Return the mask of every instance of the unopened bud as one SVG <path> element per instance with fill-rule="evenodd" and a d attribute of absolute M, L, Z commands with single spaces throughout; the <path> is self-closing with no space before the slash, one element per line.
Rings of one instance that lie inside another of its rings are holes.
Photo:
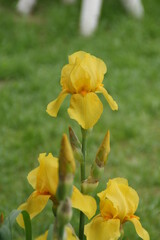
<path fill-rule="evenodd" d="M 103 140 L 102 144 L 100 146 L 96 155 L 96 157 L 95 161 L 99 167 L 104 167 L 105 164 L 109 153 L 110 151 L 110 132 L 108 131 Z"/>
<path fill-rule="evenodd" d="M 63 200 L 67 197 L 71 197 L 73 189 L 73 175 L 71 174 L 69 175 L 68 175 L 61 181 L 60 179 L 59 182 L 56 195 L 59 201 L 62 200 Z"/>
<path fill-rule="evenodd" d="M 66 176 L 66 175 L 70 174 L 74 174 L 75 172 L 75 163 L 73 153 L 71 146 L 69 142 L 66 134 L 64 134 L 62 138 L 61 144 L 61 148 L 59 158 L 59 177 L 61 178 L 65 178 Z"/>
<path fill-rule="evenodd" d="M 72 211 L 71 200 L 68 198 L 64 199 L 66 200 L 61 201 L 57 210 L 57 217 L 59 226 L 63 226 L 69 223 L 71 219 L 72 215 Z"/>
<path fill-rule="evenodd" d="M 95 161 L 92 165 L 91 169 L 91 173 L 90 173 L 92 178 L 98 181 L 99 181 L 102 176 L 103 176 L 104 172 L 104 167 L 101 167 L 98 165 L 97 164 Z"/>
<path fill-rule="evenodd" d="M 75 148 L 81 149 L 81 144 L 77 136 L 74 131 L 70 126 L 69 129 L 69 134 L 70 142 L 73 150 L 73 152 Z"/>
<path fill-rule="evenodd" d="M 70 126 L 69 129 L 69 135 L 70 141 L 74 156 L 77 161 L 81 162 L 83 161 L 82 146 L 77 136 L 74 131 Z"/>

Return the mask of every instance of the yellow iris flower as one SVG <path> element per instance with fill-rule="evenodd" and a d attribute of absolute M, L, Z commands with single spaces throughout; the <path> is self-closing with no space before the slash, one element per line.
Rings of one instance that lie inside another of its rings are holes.
<path fill-rule="evenodd" d="M 56 117 L 60 107 L 67 95 L 71 94 L 70 106 L 68 110 L 68 115 L 69 113 L 70 118 L 76 120 L 84 129 L 88 129 L 93 127 L 96 123 L 100 117 L 103 111 L 103 106 L 101 102 L 96 93 L 102 93 L 108 102 L 112 110 L 118 110 L 118 105 L 108 93 L 106 89 L 104 88 L 102 83 L 104 78 L 104 74 L 108 71 L 107 70 L 105 63 L 100 59 L 93 56 L 88 53 L 80 51 L 69 56 L 69 64 L 65 65 L 62 70 L 61 75 L 61 82 L 62 90 L 57 99 L 49 103 L 47 107 L 47 111 L 50 116 Z"/>
<path fill-rule="evenodd" d="M 85 226 L 85 234 L 88 240 L 115 240 L 119 239 L 120 235 L 121 235 L 120 230 L 125 222 L 128 221 L 132 222 L 139 237 L 145 240 L 149 240 L 150 238 L 148 233 L 142 226 L 139 220 L 139 216 L 134 215 L 138 206 L 139 198 L 137 192 L 132 188 L 128 186 L 128 181 L 123 178 L 116 178 L 112 180 L 109 180 L 106 190 L 98 194 L 100 201 L 100 214 L 93 218 L 91 222 Z"/>
<path fill-rule="evenodd" d="M 29 197 L 26 202 L 21 205 L 18 209 L 22 210 L 26 210 L 29 214 L 31 219 L 41 212 L 43 210 L 47 203 L 49 199 L 55 200 L 56 192 L 58 185 L 58 159 L 54 157 L 53 157 L 51 153 L 47 156 L 45 155 L 47 154 L 43 153 L 39 155 L 39 166 L 30 172 L 27 177 L 28 181 L 35 190 Z M 72 207 L 78 209 L 84 213 L 88 218 L 90 218 L 95 214 L 97 206 L 96 205 L 96 201 L 91 197 L 87 195 L 83 195 L 74 185 L 71 199 L 72 203 Z M 20 214 L 17 219 L 17 223 L 18 222 L 20 226 L 24 227 L 24 223 L 21 214 Z"/>

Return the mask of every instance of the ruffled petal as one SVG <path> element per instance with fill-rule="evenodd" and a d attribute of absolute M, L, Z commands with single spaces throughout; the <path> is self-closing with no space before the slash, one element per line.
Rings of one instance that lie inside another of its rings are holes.
<path fill-rule="evenodd" d="M 86 56 L 80 64 L 82 68 L 89 75 L 90 79 L 90 83 L 92 91 L 94 91 L 96 90 L 98 85 L 102 83 L 104 78 L 104 74 L 107 72 L 107 68 L 105 64 L 102 60 L 91 55 L 86 55 Z"/>
<path fill-rule="evenodd" d="M 51 196 L 52 195 L 41 195 L 36 191 L 34 192 L 33 192 L 27 200 L 26 202 L 19 206 L 18 210 L 23 210 L 27 211 L 30 216 L 31 219 L 41 212 L 44 208 L 46 205 L 48 201 Z M 18 224 L 22 227 L 24 227 L 24 223 L 22 215 L 20 214 L 17 218 L 17 220 Z"/>
<path fill-rule="evenodd" d="M 58 113 L 60 107 L 64 100 L 68 94 L 66 90 L 62 91 L 59 95 L 58 98 L 51 102 L 47 105 L 47 110 L 46 110 L 49 115 L 53 117 L 56 117 Z"/>
<path fill-rule="evenodd" d="M 41 193 L 45 193 L 47 192 L 51 194 L 51 195 L 55 195 L 56 193 L 57 188 L 58 184 L 58 159 L 54 157 L 53 156 L 50 152 L 47 157 L 45 153 L 41 153 L 43 154 L 40 154 L 38 160 L 40 164 L 40 165 L 37 172 L 37 177 L 36 190 L 40 192 Z"/>
<path fill-rule="evenodd" d="M 38 167 L 34 169 L 30 172 L 29 173 L 27 177 L 28 181 L 33 188 L 36 189 L 37 175 L 37 174 L 39 167 Z"/>
<path fill-rule="evenodd" d="M 134 226 L 136 231 L 140 238 L 142 238 L 144 240 L 150 240 L 150 237 L 148 233 L 142 226 L 139 220 L 135 217 L 129 219 L 128 220 L 132 222 Z"/>
<path fill-rule="evenodd" d="M 81 128 L 87 129 L 92 128 L 96 123 L 100 117 L 103 111 L 103 106 L 96 94 L 91 92 L 92 93 L 88 93 L 84 96 L 80 94 L 76 94 L 72 95 L 70 103 L 70 106 L 68 110 L 68 115 L 69 113 L 70 118 L 75 120 L 83 127 Z"/>
<path fill-rule="evenodd" d="M 69 61 L 69 64 L 75 64 L 76 62 L 79 63 L 86 55 L 90 55 L 89 54 L 83 51 L 79 51 L 74 53 L 68 57 Z"/>
<path fill-rule="evenodd" d="M 76 91 L 76 90 L 72 84 L 71 80 L 70 79 L 71 72 L 73 71 L 74 67 L 74 65 L 72 64 L 68 64 L 66 65 L 62 68 L 61 75 L 61 79 L 60 83 L 62 87 L 62 89 L 67 91 L 71 93 L 77 92 Z"/>
<path fill-rule="evenodd" d="M 71 200 L 72 202 L 72 207 L 78 209 L 84 213 L 89 219 L 94 216 L 95 213 L 97 208 L 96 202 L 94 198 L 90 196 L 86 195 L 84 195 L 75 187 L 73 187 L 73 191 Z"/>
<path fill-rule="evenodd" d="M 110 219 L 106 221 L 99 215 L 97 215 L 89 224 L 85 225 L 84 233 L 86 236 L 87 240 L 118 240 L 120 236 L 120 220 L 118 219 Z"/>
<path fill-rule="evenodd" d="M 112 110 L 118 110 L 118 106 L 116 102 L 115 102 L 111 96 L 104 87 L 100 87 L 96 90 L 102 93 L 108 102 Z"/>
<path fill-rule="evenodd" d="M 109 180 L 111 181 L 109 187 L 107 187 L 106 194 L 106 198 L 107 198 L 112 202 L 114 207 L 118 210 L 118 216 L 121 220 L 122 221 L 124 220 L 125 216 L 134 214 L 137 208 L 139 202 L 139 198 L 137 192 L 132 188 L 120 182 L 119 184 L 115 181 Z"/>
<path fill-rule="evenodd" d="M 91 90 L 91 83 L 92 79 L 91 81 L 89 74 L 82 68 L 81 64 L 79 64 L 75 66 L 72 71 L 70 75 L 70 82 L 72 86 L 75 90 L 75 93 L 88 92 L 92 91 Z"/>

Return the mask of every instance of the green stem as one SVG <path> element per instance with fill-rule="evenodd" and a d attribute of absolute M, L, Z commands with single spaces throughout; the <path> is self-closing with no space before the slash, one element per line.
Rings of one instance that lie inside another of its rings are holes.
<path fill-rule="evenodd" d="M 86 142 L 87 130 L 86 130 L 82 128 L 81 127 L 82 135 L 82 148 L 83 158 L 83 162 L 81 164 L 81 184 L 85 179 L 85 158 L 86 146 Z M 82 211 L 81 213 L 80 211 L 80 216 L 79 231 L 79 239 L 82 240 L 84 239 L 84 228 L 85 220 L 85 216 Z M 82 186 L 81 188 L 81 192 L 83 192 L 82 190 Z"/>

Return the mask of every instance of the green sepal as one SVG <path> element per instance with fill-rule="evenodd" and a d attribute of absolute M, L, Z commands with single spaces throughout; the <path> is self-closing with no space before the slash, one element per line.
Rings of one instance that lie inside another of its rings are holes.
<path fill-rule="evenodd" d="M 103 176 L 104 172 L 104 167 L 102 167 L 98 166 L 96 162 L 95 161 L 92 165 L 91 170 L 91 177 L 96 180 L 101 180 L 99 179 Z"/>
<path fill-rule="evenodd" d="M 92 180 L 88 179 L 86 180 L 81 184 L 82 192 L 85 194 L 89 194 L 95 191 L 95 190 L 98 186 L 99 182 L 93 179 Z"/>

